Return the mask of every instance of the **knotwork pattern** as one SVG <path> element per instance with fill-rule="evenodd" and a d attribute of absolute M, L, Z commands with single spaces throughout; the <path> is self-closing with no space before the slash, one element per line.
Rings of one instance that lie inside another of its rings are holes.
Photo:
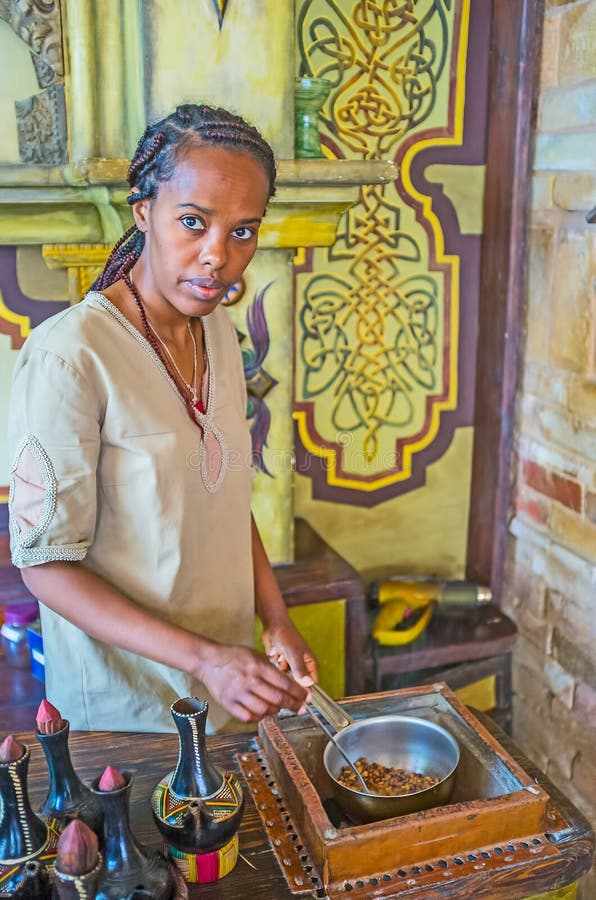
<path fill-rule="evenodd" d="M 310 250 L 296 266 L 297 302 L 296 416 L 299 438 L 307 452 L 326 458 L 327 483 L 368 492 L 409 477 L 412 454 L 430 444 L 439 427 L 440 410 L 456 406 L 457 299 L 458 258 L 444 255 L 441 223 L 409 176 L 416 153 L 425 147 L 461 143 L 463 104 L 456 102 L 465 82 L 465 28 L 470 0 L 357 0 L 304 0 L 297 9 L 297 41 L 301 74 L 329 79 L 334 84 L 320 116 L 322 141 L 328 157 L 395 160 L 401 172 L 396 184 L 362 186 L 358 203 L 344 216 L 334 247 Z"/>

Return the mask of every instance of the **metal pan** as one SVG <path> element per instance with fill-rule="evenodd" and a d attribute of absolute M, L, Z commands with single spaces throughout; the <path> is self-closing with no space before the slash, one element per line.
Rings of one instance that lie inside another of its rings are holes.
<path fill-rule="evenodd" d="M 457 742 L 444 728 L 428 720 L 406 715 L 385 715 L 354 721 L 342 708 L 316 687 L 311 694 L 311 703 L 336 730 L 335 740 L 354 763 L 361 756 L 372 762 L 439 777 L 438 784 L 415 793 L 388 796 L 362 792 L 346 787 L 337 780 L 345 762 L 343 755 L 331 741 L 326 747 L 323 756 L 324 766 L 332 782 L 335 799 L 347 815 L 357 824 L 413 813 L 447 803 L 453 790 L 460 752 Z"/>

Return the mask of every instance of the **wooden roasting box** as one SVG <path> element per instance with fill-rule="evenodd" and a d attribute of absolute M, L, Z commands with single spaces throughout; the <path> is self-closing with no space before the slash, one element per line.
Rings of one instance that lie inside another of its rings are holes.
<path fill-rule="evenodd" d="M 328 738 L 306 715 L 265 719 L 259 726 L 259 750 L 237 757 L 277 858 L 293 893 L 302 893 L 320 878 L 330 897 L 349 894 L 351 898 L 390 895 L 401 878 L 404 890 L 435 884 L 455 868 L 463 875 L 467 869 L 477 875 L 484 869 L 527 865 L 559 852 L 547 839 L 549 797 L 443 683 L 349 698 L 340 703 L 355 720 L 385 714 L 403 714 L 426 718 L 446 728 L 458 742 L 461 754 L 453 796 L 446 806 L 364 825 L 332 824 L 323 804 L 332 797 L 331 781 L 321 761 Z"/>

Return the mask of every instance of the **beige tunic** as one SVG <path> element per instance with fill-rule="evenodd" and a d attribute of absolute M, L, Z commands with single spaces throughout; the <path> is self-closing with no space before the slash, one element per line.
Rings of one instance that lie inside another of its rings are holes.
<path fill-rule="evenodd" d="M 9 446 L 14 459 L 9 500 L 12 562 L 21 568 L 55 560 L 79 560 L 141 606 L 188 629 L 225 643 L 253 645 L 254 607 L 250 526 L 251 448 L 246 419 L 246 392 L 238 339 L 224 309 L 218 308 L 203 320 L 209 376 L 203 430 L 191 422 L 171 380 L 147 341 L 103 295 L 91 292 L 83 302 L 47 320 L 28 338 L 15 366 L 9 421 Z M 75 729 L 174 731 L 169 706 L 178 697 L 193 695 L 209 700 L 211 730 L 223 728 L 229 716 L 210 696 L 203 685 L 179 671 L 95 640 L 47 608 L 41 607 L 48 698 Z"/>

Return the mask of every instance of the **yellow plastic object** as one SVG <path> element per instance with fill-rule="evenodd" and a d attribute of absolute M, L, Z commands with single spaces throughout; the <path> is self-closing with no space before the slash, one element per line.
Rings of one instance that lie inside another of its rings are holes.
<path fill-rule="evenodd" d="M 390 646 L 396 646 L 408 644 L 420 636 L 427 626 L 432 616 L 436 604 L 431 598 L 427 597 L 409 595 L 407 598 L 399 597 L 382 601 L 381 609 L 373 624 L 372 635 L 379 644 Z M 427 607 L 422 614 L 410 628 L 395 629 L 403 620 L 409 610 L 422 607 Z"/>
<path fill-rule="evenodd" d="M 404 580 L 394 580 L 380 581 L 378 589 L 378 600 L 380 605 L 395 599 L 406 600 L 411 608 L 417 608 L 439 598 L 441 593 L 441 581 L 429 579 L 408 581 Z"/>

